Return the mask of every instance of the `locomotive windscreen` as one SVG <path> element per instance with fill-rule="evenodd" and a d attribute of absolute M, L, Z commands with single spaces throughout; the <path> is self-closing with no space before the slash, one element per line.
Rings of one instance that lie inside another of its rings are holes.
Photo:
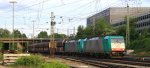
<path fill-rule="evenodd" d="M 112 38 L 111 41 L 111 47 L 112 51 L 124 51 L 125 49 L 125 43 L 123 38 Z"/>

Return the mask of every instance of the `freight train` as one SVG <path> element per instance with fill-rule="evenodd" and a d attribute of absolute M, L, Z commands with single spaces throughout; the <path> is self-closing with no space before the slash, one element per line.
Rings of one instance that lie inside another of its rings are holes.
<path fill-rule="evenodd" d="M 97 37 L 86 39 L 88 38 L 84 39 L 75 40 L 61 41 L 57 41 L 56 44 L 57 44 L 56 48 L 56 52 L 57 54 L 70 55 L 86 56 L 90 56 L 105 57 L 123 57 L 125 54 L 125 44 L 123 36 L 106 36 L 102 38 Z M 49 44 L 48 42 L 44 43 L 41 43 L 32 45 L 29 47 L 29 51 L 34 52 L 48 53 L 50 51 Z"/>
<path fill-rule="evenodd" d="M 63 51 L 67 54 L 72 54 L 70 55 L 74 54 L 83 55 L 88 56 L 86 55 L 91 56 L 106 57 L 123 57 L 125 54 L 125 45 L 124 38 L 121 36 L 105 36 L 104 38 L 94 37 L 95 38 L 85 39 L 79 39 L 77 42 L 76 40 L 66 41 L 65 47 L 65 51 Z"/>

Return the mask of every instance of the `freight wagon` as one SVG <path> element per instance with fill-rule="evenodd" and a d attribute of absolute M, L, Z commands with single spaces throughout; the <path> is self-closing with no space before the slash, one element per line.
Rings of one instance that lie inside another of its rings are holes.
<path fill-rule="evenodd" d="M 49 54 L 50 50 L 51 52 L 51 47 L 50 42 L 43 42 L 41 43 L 37 43 L 30 45 L 28 50 L 30 51 L 28 52 L 37 53 L 45 53 Z M 62 42 L 64 41 L 55 41 L 55 46 L 56 44 L 55 51 L 57 51 L 57 53 L 61 53 L 64 52 L 64 48 Z"/>

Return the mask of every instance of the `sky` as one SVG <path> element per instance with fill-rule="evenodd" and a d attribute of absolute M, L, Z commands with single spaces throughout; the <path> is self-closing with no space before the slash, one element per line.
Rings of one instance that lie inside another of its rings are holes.
<path fill-rule="evenodd" d="M 26 37 L 32 37 L 33 35 L 33 21 L 35 21 L 34 24 L 35 28 L 34 29 L 35 37 L 41 31 L 47 31 L 49 35 L 50 33 L 50 23 L 48 23 L 52 20 L 50 20 L 51 12 L 54 12 L 56 25 L 55 26 L 55 33 L 73 34 L 75 32 L 76 34 L 77 30 L 77 27 L 80 25 L 86 26 L 86 18 L 87 18 L 92 15 L 110 7 L 126 7 L 126 4 L 129 3 L 129 6 L 132 7 L 150 7 L 149 2 L 150 4 L 150 0 L 16 0 L 15 7 L 14 6 L 15 12 L 14 10 L 15 15 L 14 20 L 15 18 L 14 27 L 14 28 L 20 30 L 22 34 L 23 33 L 24 33 L 28 36 Z M 0 0 L 0 28 L 5 28 L 11 31 L 12 31 L 13 24 L 12 23 L 12 15 L 13 11 L 12 10 L 13 6 L 11 2 L 10 4 L 10 0 Z"/>

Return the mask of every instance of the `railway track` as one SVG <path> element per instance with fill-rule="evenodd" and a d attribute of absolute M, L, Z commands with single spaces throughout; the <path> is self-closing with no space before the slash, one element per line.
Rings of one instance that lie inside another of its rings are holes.
<path fill-rule="evenodd" d="M 121 60 L 112 60 L 104 59 L 106 60 L 102 60 L 102 61 L 115 63 L 119 63 L 123 64 L 132 65 L 139 66 L 150 67 L 150 63 L 146 62 L 131 61 Z"/>
<path fill-rule="evenodd" d="M 150 63 L 142 62 L 129 61 L 121 60 L 116 60 L 112 59 L 114 60 L 110 59 L 104 59 L 98 60 L 100 59 L 95 60 L 97 59 L 85 58 L 71 57 L 60 57 L 64 59 L 73 61 L 78 62 L 84 63 L 90 65 L 97 66 L 95 67 L 109 68 L 150 68 Z"/>

